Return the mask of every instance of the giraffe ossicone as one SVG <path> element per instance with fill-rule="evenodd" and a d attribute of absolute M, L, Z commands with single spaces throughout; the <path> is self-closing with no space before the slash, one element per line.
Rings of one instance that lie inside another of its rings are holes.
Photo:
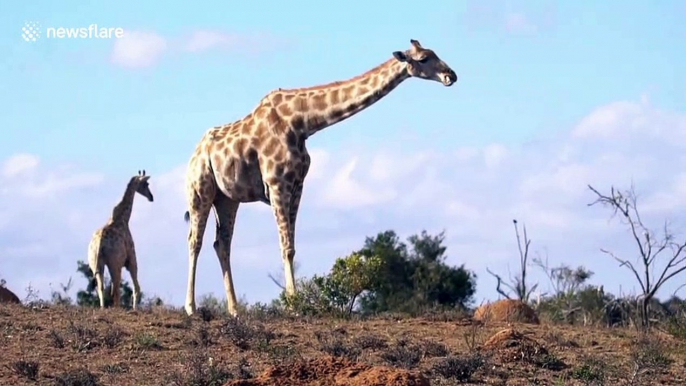
<path fill-rule="evenodd" d="M 238 121 L 209 129 L 197 145 L 189 161 L 186 177 L 186 188 L 189 208 L 184 217 L 190 224 L 188 237 L 189 259 L 188 285 L 185 309 L 189 315 L 195 313 L 195 281 L 198 255 L 200 251 L 210 209 L 214 208 L 216 220 L 216 234 L 213 246 L 220 262 L 226 292 L 228 311 L 231 315 L 237 315 L 237 303 L 230 266 L 230 250 L 239 203 L 262 202 L 271 205 L 278 228 L 281 255 L 284 265 L 286 293 L 291 296 L 296 292 L 293 265 L 295 253 L 295 225 L 304 183 L 310 164 L 310 158 L 305 145 L 306 139 L 321 130 L 355 115 L 387 95 L 405 80 L 411 77 L 438 82 L 451 87 L 457 80 L 457 75 L 433 50 L 422 47 L 418 40 L 410 39 L 410 49 L 392 52 L 392 57 L 371 70 L 350 79 L 312 87 L 289 89 L 278 88 L 266 95 L 248 115 Z"/>
<path fill-rule="evenodd" d="M 147 198 L 149 202 L 153 202 L 154 198 L 149 186 L 150 175 L 146 175 L 145 170 L 139 171 L 137 175 L 131 178 L 127 184 L 123 197 L 113 210 L 110 218 L 104 226 L 95 231 L 88 246 L 88 260 L 89 266 L 96 280 L 96 288 L 101 308 L 105 308 L 104 297 L 104 268 L 107 267 L 111 280 L 111 293 L 114 307 L 120 307 L 120 299 L 121 270 L 124 266 L 129 272 L 133 283 L 133 310 L 137 309 L 140 298 L 140 287 L 138 279 L 138 268 L 134 242 L 129 227 L 129 221 L 131 216 L 135 194 L 137 193 Z"/>

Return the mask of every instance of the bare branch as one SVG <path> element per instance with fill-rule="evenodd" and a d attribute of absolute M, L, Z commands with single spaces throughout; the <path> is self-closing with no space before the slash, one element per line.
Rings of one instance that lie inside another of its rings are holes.
<path fill-rule="evenodd" d="M 528 237 L 525 226 L 523 226 L 524 246 L 522 246 L 522 242 L 517 225 L 517 220 L 514 218 L 513 223 L 515 230 L 520 260 L 519 274 L 513 277 L 508 270 L 509 278 L 509 283 L 504 281 L 500 276 L 491 271 L 487 267 L 487 272 L 496 278 L 497 282 L 496 291 L 501 295 L 510 300 L 511 296 L 502 288 L 504 287 L 510 292 L 515 293 L 518 299 L 527 302 L 532 292 L 537 288 L 537 284 L 528 289 L 527 283 L 527 273 L 529 250 L 531 241 Z"/>
<path fill-rule="evenodd" d="M 601 248 L 601 252 L 608 254 L 620 263 L 620 267 L 625 266 L 629 268 L 632 272 L 636 278 L 640 285 L 643 292 L 645 293 L 646 289 L 642 280 L 637 270 L 631 262 L 627 260 L 623 260 L 618 257 L 611 252 L 607 250 Z"/>
<path fill-rule="evenodd" d="M 501 295 L 507 299 L 511 299 L 509 295 L 505 292 L 502 290 L 501 286 L 503 285 L 512 290 L 512 287 L 508 284 L 504 282 L 500 276 L 494 273 L 487 268 L 486 271 L 497 279 L 497 284 L 496 291 Z"/>
<path fill-rule="evenodd" d="M 649 327 L 648 305 L 659 289 L 670 279 L 686 270 L 686 241 L 680 244 L 674 242 L 674 235 L 670 232 L 668 220 L 664 222 L 662 229 L 662 238 L 656 238 L 653 233 L 644 224 L 637 207 L 637 196 L 634 191 L 633 181 L 630 189 L 622 193 L 612 187 L 610 196 L 603 195 L 589 184 L 589 188 L 598 198 L 588 206 L 599 203 L 605 206 L 610 206 L 613 210 L 613 216 L 618 212 L 622 214 L 624 219 L 630 228 L 632 237 L 638 249 L 643 275 L 639 274 L 638 270 L 631 262 L 619 258 L 607 250 L 601 249 L 601 251 L 609 255 L 631 271 L 637 280 L 643 292 L 641 296 L 642 318 L 644 326 Z M 657 260 L 666 260 L 666 263 L 655 279 Z M 667 256 L 663 259 L 667 250 L 671 251 L 671 256 Z"/>
<path fill-rule="evenodd" d="M 282 290 L 285 290 L 285 286 L 280 283 L 270 272 L 268 275 L 267 275 L 270 280 Z"/>

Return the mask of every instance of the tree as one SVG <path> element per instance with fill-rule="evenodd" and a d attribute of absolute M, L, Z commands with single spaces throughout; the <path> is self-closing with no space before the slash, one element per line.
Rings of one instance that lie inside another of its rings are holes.
<path fill-rule="evenodd" d="M 597 196 L 596 200 L 588 205 L 600 204 L 613 210 L 613 218 L 618 212 L 623 222 L 629 226 L 633 240 L 637 248 L 640 266 L 636 267 L 631 261 L 620 257 L 605 249 L 600 250 L 620 263 L 620 267 L 625 267 L 631 271 L 639 284 L 642 292 L 640 299 L 642 326 L 649 328 L 649 304 L 658 291 L 666 282 L 686 269 L 686 240 L 682 242 L 677 242 L 666 221 L 663 226 L 662 234 L 658 236 L 644 225 L 637 207 L 637 199 L 633 186 L 622 193 L 611 186 L 610 196 L 602 194 L 588 184 L 589 189 Z M 662 260 L 664 264 L 660 267 Z"/>
<path fill-rule="evenodd" d="M 527 303 L 531 295 L 537 288 L 538 284 L 527 286 L 526 278 L 527 274 L 529 247 L 532 240 L 528 239 L 525 225 L 523 226 L 524 244 L 524 248 L 522 248 L 522 243 L 517 225 L 517 221 L 515 218 L 513 221 L 517 241 L 520 260 L 519 274 L 513 278 L 509 277 L 509 282 L 504 281 L 500 276 L 494 273 L 487 268 L 487 272 L 497 279 L 496 291 L 501 295 L 507 299 L 511 299 L 510 292 L 513 292 L 517 299 Z M 507 290 L 507 293 L 502 287 L 504 286 Z"/>
<path fill-rule="evenodd" d="M 99 307 L 100 304 L 96 288 L 97 284 L 89 265 L 79 260 L 77 263 L 77 272 L 81 273 L 88 282 L 85 290 L 81 290 L 77 292 L 77 303 L 79 306 L 90 307 Z M 120 287 L 122 307 L 129 309 L 132 308 L 133 301 L 132 297 L 133 291 L 128 282 L 122 279 Z M 109 278 L 106 278 L 104 284 L 104 292 L 105 306 L 110 308 L 113 304 L 111 293 L 111 282 Z M 141 292 L 140 298 L 141 300 L 145 297 Z"/>
<path fill-rule="evenodd" d="M 587 283 L 594 273 L 582 266 L 573 269 L 564 263 L 556 267 L 549 266 L 547 255 L 545 261 L 540 258 L 534 258 L 533 263 L 543 271 L 548 278 L 553 291 L 552 295 L 546 298 L 546 306 L 552 306 L 558 313 L 562 313 L 558 317 L 572 324 L 575 319 L 574 315 L 580 311 L 585 312 L 584 308 L 584 304 L 590 304 L 594 307 L 597 305 L 592 302 L 603 298 L 602 296 L 594 298 L 587 296 L 594 290 Z"/>
<path fill-rule="evenodd" d="M 445 237 L 444 231 L 433 237 L 424 231 L 419 235 L 410 236 L 407 240 L 410 248 L 399 239 L 393 230 L 379 233 L 375 238 L 367 238 L 364 247 L 356 253 L 366 257 L 375 256 L 382 260 L 371 290 L 365 293 L 361 298 L 360 304 L 363 311 L 369 313 L 392 311 L 414 313 L 437 306 L 450 307 L 464 307 L 473 300 L 476 287 L 476 274 L 465 269 L 463 265 L 456 267 L 446 264 L 446 248 L 443 244 Z"/>
<path fill-rule="evenodd" d="M 356 253 L 337 259 L 329 273 L 323 276 L 315 275 L 311 278 L 298 280 L 296 284 L 298 289 L 295 295 L 288 297 L 283 286 L 280 298 L 280 302 L 305 315 L 328 314 L 334 314 L 348 316 L 352 314 L 359 298 L 365 291 L 369 291 L 372 287 L 381 265 L 381 260 L 374 255 L 368 258 Z"/>

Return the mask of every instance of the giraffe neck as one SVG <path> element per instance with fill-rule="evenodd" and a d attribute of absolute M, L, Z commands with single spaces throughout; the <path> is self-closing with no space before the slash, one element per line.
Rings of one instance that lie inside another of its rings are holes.
<path fill-rule="evenodd" d="M 375 68 L 361 75 L 345 81 L 307 88 L 288 90 L 281 90 L 285 99 L 292 102 L 289 107 L 293 114 L 292 119 L 302 119 L 304 134 L 308 137 L 325 128 L 342 121 L 356 114 L 377 102 L 396 88 L 399 84 L 410 76 L 405 65 L 393 57 Z"/>
<path fill-rule="evenodd" d="M 127 186 L 121 201 L 114 207 L 110 223 L 128 224 L 131 216 L 133 203 L 136 192 L 136 181 L 135 177 L 130 180 Z"/>

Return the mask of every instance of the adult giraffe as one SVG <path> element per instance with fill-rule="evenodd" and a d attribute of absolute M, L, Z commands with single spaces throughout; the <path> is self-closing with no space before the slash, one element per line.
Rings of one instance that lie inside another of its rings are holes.
<path fill-rule="evenodd" d="M 423 48 L 418 41 L 412 39 L 409 50 L 393 52 L 393 57 L 368 72 L 348 80 L 313 87 L 273 91 L 266 95 L 252 112 L 238 121 L 209 129 L 202 138 L 190 159 L 186 179 L 189 208 L 185 215 L 186 221 L 190 221 L 189 242 L 189 274 L 185 309 L 189 315 L 195 312 L 195 279 L 197 262 L 210 209 L 214 207 L 217 224 L 214 247 L 222 268 L 229 314 L 237 316 L 236 301 L 230 266 L 230 251 L 236 215 L 240 203 L 260 201 L 272 206 L 278 227 L 281 253 L 284 264 L 287 295 L 295 294 L 293 263 L 295 252 L 295 224 L 304 181 L 310 165 L 310 157 L 305 146 L 306 139 L 315 133 L 347 118 L 367 108 L 388 94 L 407 78 L 413 77 L 440 82 L 449 87 L 457 81 L 456 73 L 430 49 Z"/>

